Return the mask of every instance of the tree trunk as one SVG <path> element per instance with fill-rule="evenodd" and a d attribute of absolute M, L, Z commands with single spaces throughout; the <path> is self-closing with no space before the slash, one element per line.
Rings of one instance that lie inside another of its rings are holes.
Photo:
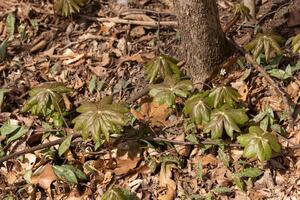
<path fill-rule="evenodd" d="M 217 5 L 215 0 L 175 0 L 175 8 L 179 22 L 179 28 L 183 50 L 182 52 L 187 62 L 187 71 L 196 85 L 198 89 L 202 87 L 202 83 L 210 77 L 213 73 L 233 52 L 233 47 L 227 40 L 222 30 L 219 18 Z"/>

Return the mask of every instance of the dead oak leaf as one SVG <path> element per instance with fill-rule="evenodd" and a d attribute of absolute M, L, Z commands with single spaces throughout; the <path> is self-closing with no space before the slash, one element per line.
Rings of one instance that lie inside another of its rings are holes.
<path fill-rule="evenodd" d="M 150 102 L 152 103 L 147 102 L 143 104 L 142 103 L 140 110 L 141 111 L 138 111 L 133 108 L 132 107 L 131 112 L 138 120 L 145 121 L 149 121 L 152 125 L 156 126 L 165 125 L 163 126 L 168 126 L 169 122 L 167 120 L 168 116 L 170 115 L 171 111 L 166 104 L 160 104 L 156 102 Z"/>
<path fill-rule="evenodd" d="M 56 180 L 57 180 L 57 176 L 56 176 L 52 167 L 52 165 L 48 164 L 47 163 L 44 167 L 31 177 L 31 183 L 33 184 L 37 184 L 44 189 L 47 190 L 50 188 L 52 182 Z"/>
<path fill-rule="evenodd" d="M 172 180 L 172 169 L 176 166 L 172 163 L 162 163 L 159 178 L 159 186 L 162 187 L 167 187 L 167 191 L 166 194 L 159 196 L 158 200 L 173 200 L 175 196 L 176 190 L 176 184 L 174 180 Z"/>
<path fill-rule="evenodd" d="M 140 158 L 139 157 L 135 157 L 132 159 L 121 159 L 117 160 L 117 167 L 112 171 L 117 175 L 125 175 L 129 173 L 131 171 L 136 168 L 137 165 L 140 160 Z"/>

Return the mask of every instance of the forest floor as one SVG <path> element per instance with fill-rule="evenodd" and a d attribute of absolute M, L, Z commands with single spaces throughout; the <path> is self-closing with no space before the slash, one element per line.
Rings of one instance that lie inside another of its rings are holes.
<path fill-rule="evenodd" d="M 180 37 L 176 28 L 176 17 L 170 1 L 133 0 L 128 6 L 118 4 L 112 0 L 105 1 L 95 0 L 86 5 L 80 13 L 67 18 L 56 15 L 52 3 L 45 0 L 0 0 L 0 43 L 9 37 L 7 18 L 11 12 L 15 18 L 15 29 L 4 53 L 3 42 L 0 48 L 0 167 L 0 199 L 100 199 L 104 192 L 111 188 L 122 188 L 132 192 L 140 199 L 159 199 L 163 200 L 184 199 L 300 199 L 300 130 L 299 121 L 300 73 L 296 70 L 287 75 L 287 65 L 299 67 L 297 63 L 299 56 L 291 53 L 287 44 L 282 46 L 283 55 L 264 67 L 273 69 L 273 79 L 287 94 L 295 111 L 293 115 L 294 123 L 291 128 L 287 115 L 285 102 L 263 75 L 259 74 L 242 56 L 207 84 L 212 88 L 226 84 L 235 88 L 239 92 L 241 101 L 247 106 L 247 114 L 252 117 L 264 112 L 264 123 L 275 125 L 279 129 L 278 138 L 283 150 L 275 155 L 268 161 L 262 162 L 255 158 L 247 159 L 243 157 L 243 149 L 238 145 L 223 146 L 214 141 L 210 145 L 196 141 L 203 141 L 204 135 L 199 129 L 188 127 L 182 111 L 171 109 L 164 105 L 152 104 L 148 95 L 139 95 L 149 84 L 144 74 L 144 64 L 162 53 L 184 62 L 178 53 L 180 48 Z M 92 139 L 84 140 L 80 137 L 75 138 L 61 157 L 58 153 L 60 142 L 50 145 L 54 141 L 74 133 L 72 121 L 77 114 L 76 109 L 85 101 L 95 101 L 112 94 L 115 102 L 127 102 L 131 109 L 131 127 L 125 127 L 121 135 L 113 137 L 95 151 Z M 287 40 L 297 33 L 300 21 L 297 1 L 267 0 L 259 2 L 256 22 L 239 21 L 227 32 L 227 36 L 242 47 L 253 39 L 257 31 L 273 29 Z M 60 82 L 74 91 L 62 97 L 68 113 L 64 118 L 65 126 L 55 127 L 52 119 L 45 119 L 22 112 L 22 108 L 29 98 L 29 90 L 43 82 Z M 239 1 L 218 0 L 221 24 L 224 28 L 234 16 L 231 6 Z M 83 180 L 72 180 L 66 170 L 59 176 L 52 166 L 63 166 L 67 164 L 75 166 L 85 174 Z M 1 157 L 26 149 L 29 152 L 3 161 Z M 33 152 L 32 148 L 46 143 L 46 147 Z M 177 103 L 178 108 L 184 107 L 181 99 Z M 180 70 L 186 71 L 183 63 Z M 130 25 L 129 21 L 139 21 Z M 162 22 L 158 26 L 153 22 Z M 239 172 L 239 180 L 235 179 Z M 188 129 L 193 129 L 191 135 Z"/>

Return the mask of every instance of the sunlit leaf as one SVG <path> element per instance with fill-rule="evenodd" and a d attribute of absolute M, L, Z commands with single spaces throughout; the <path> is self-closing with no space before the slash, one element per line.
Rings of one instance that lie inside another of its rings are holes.
<path fill-rule="evenodd" d="M 175 105 L 175 101 L 177 96 L 180 97 L 185 98 L 189 95 L 191 90 L 192 90 L 192 82 L 189 80 L 182 80 L 181 82 L 177 76 L 173 76 L 171 77 L 166 77 L 163 83 L 159 84 L 155 84 L 150 86 L 150 90 L 149 95 L 153 97 L 154 102 L 158 102 L 160 104 L 166 104 L 169 106 Z"/>
<path fill-rule="evenodd" d="M 76 176 L 79 180 L 86 180 L 87 178 L 87 177 L 84 173 L 84 172 L 77 168 L 72 165 L 63 165 L 64 167 L 70 169 Z"/>
<path fill-rule="evenodd" d="M 176 75 L 176 76 L 180 77 L 180 71 L 177 65 L 178 61 L 172 58 L 165 55 L 160 55 L 146 64 L 145 66 L 145 70 L 146 76 L 150 83 L 152 83 L 158 79 L 160 78 L 164 79 L 168 76 Z"/>
<path fill-rule="evenodd" d="M 241 132 L 239 126 L 244 124 L 248 121 L 248 117 L 244 110 L 242 109 L 234 109 L 226 105 L 224 105 L 224 106 L 218 109 L 213 110 L 211 115 L 211 119 L 204 129 L 204 132 L 209 133 L 211 133 L 211 138 L 214 139 L 222 138 L 224 129 L 228 136 L 229 136 L 233 139 L 234 135 L 232 134 L 235 132 Z"/>
<path fill-rule="evenodd" d="M 272 155 L 272 151 L 276 152 L 280 152 L 281 148 L 280 144 L 277 141 L 277 139 L 275 135 L 271 133 L 265 131 L 260 128 L 260 127 L 256 126 L 252 126 L 249 128 L 249 132 L 250 133 L 239 136 L 237 139 L 241 146 L 245 147 L 243 155 L 247 158 L 257 157 L 261 161 L 268 160 L 270 159 Z"/>
<path fill-rule="evenodd" d="M 81 133 L 83 138 L 86 139 L 91 135 L 95 143 L 100 143 L 104 135 L 105 140 L 109 140 L 110 133 L 119 133 L 122 129 L 127 123 L 125 114 L 128 112 L 128 108 L 120 104 L 113 103 L 111 96 L 103 98 L 101 101 L 95 103 L 87 102 L 83 103 L 77 110 L 77 112 L 82 113 L 71 122 L 75 124 L 74 128 Z"/>
<path fill-rule="evenodd" d="M 234 107 L 239 101 L 239 96 L 240 96 L 237 90 L 231 87 L 227 86 L 221 86 L 223 87 L 218 87 L 213 89 L 209 94 L 209 95 L 207 99 L 208 104 L 215 108 L 221 107 L 222 105 L 226 104 L 232 107 Z"/>
<path fill-rule="evenodd" d="M 210 118 L 210 112 L 211 110 L 207 103 L 205 98 L 208 94 L 207 91 L 206 93 L 202 93 L 194 95 L 188 99 L 185 103 L 185 106 L 183 110 L 186 115 L 190 116 L 191 120 L 197 124 L 201 124 L 202 122 L 203 121 L 208 122 Z"/>
<path fill-rule="evenodd" d="M 284 43 L 284 38 L 283 38 L 280 36 L 270 32 L 266 32 L 268 33 L 258 33 L 255 38 L 255 39 L 246 45 L 245 44 L 245 49 L 252 52 L 253 55 L 255 59 L 259 56 L 260 53 L 264 52 L 267 62 L 268 61 L 270 57 L 272 52 L 274 52 L 278 55 L 282 54 L 281 48 L 280 45 Z"/>
<path fill-rule="evenodd" d="M 273 110 L 269 107 L 265 107 L 260 113 L 253 118 L 253 121 L 256 123 L 260 123 L 260 128 L 265 131 L 267 131 L 268 128 L 274 124 L 274 121 L 275 119 Z"/>
<path fill-rule="evenodd" d="M 18 139 L 24 135 L 24 134 L 28 132 L 29 128 L 25 127 L 22 126 L 21 128 L 8 138 L 6 142 L 7 142 L 8 145 L 9 143 Z"/>
<path fill-rule="evenodd" d="M 93 74 L 91 81 L 90 79 L 89 87 L 89 91 L 92 95 L 94 91 L 96 87 L 96 85 L 97 77 L 94 75 Z"/>

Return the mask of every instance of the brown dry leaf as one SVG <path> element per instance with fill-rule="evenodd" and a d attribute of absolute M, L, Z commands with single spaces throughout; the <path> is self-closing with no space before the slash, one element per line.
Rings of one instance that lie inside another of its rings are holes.
<path fill-rule="evenodd" d="M 133 108 L 131 108 L 131 113 L 139 120 L 145 121 L 143 120 L 149 121 L 155 126 L 163 125 L 166 126 L 169 124 L 166 120 L 167 118 L 170 114 L 170 110 L 166 104 L 163 104 L 159 105 L 158 103 L 154 102 L 148 103 L 150 102 L 147 102 L 143 104 L 142 103 L 140 111 L 138 111 Z"/>
<path fill-rule="evenodd" d="M 107 75 L 108 74 L 107 69 L 101 66 L 93 67 L 89 66 L 89 68 L 91 71 L 93 73 L 97 76 L 101 78 L 105 78 Z"/>
<path fill-rule="evenodd" d="M 102 61 L 100 65 L 102 66 L 100 67 L 104 67 L 110 64 L 111 60 L 109 54 L 110 53 L 104 53 L 102 57 Z"/>
<path fill-rule="evenodd" d="M 191 148 L 189 147 L 191 146 L 181 145 L 175 145 L 175 148 L 179 155 L 187 157 L 189 154 Z M 185 133 L 181 133 L 183 134 L 177 136 L 175 139 L 177 141 L 184 141 L 185 139 Z"/>
<path fill-rule="evenodd" d="M 240 94 L 240 98 L 242 101 L 246 101 L 248 94 L 249 90 L 247 85 L 244 81 L 238 80 L 238 81 L 231 83 L 231 86 L 236 89 L 237 89 L 239 94 Z"/>
<path fill-rule="evenodd" d="M 175 168 L 175 165 L 171 163 L 163 163 L 161 167 L 159 178 L 159 186 L 162 187 L 167 187 L 167 192 L 165 195 L 159 196 L 158 200 L 173 200 L 175 196 L 176 188 L 176 184 L 174 180 L 172 180 L 172 168 Z"/>
<path fill-rule="evenodd" d="M 217 166 L 218 162 L 218 160 L 214 155 L 210 154 L 206 155 L 205 155 L 201 158 L 201 162 L 203 166 L 210 165 Z"/>
<path fill-rule="evenodd" d="M 287 87 L 287 92 L 292 100 L 293 100 L 294 103 L 297 103 L 298 100 L 300 95 L 299 92 L 300 89 L 298 81 L 294 82 L 291 82 Z"/>
<path fill-rule="evenodd" d="M 64 65 L 69 65 L 78 61 L 84 57 L 85 56 L 84 52 L 83 54 L 79 54 L 74 56 L 73 58 L 66 60 L 65 60 L 61 63 Z"/>
<path fill-rule="evenodd" d="M 15 183 L 17 179 L 17 173 L 14 171 L 9 171 L 6 175 L 8 185 L 9 183 L 10 185 Z"/>
<path fill-rule="evenodd" d="M 135 37 L 140 37 L 144 35 L 145 35 L 145 31 L 143 26 L 139 26 L 135 27 L 131 30 L 130 35 L 130 36 L 134 38 Z"/>
<path fill-rule="evenodd" d="M 37 184 L 44 189 L 47 190 L 50 188 L 51 184 L 53 181 L 57 180 L 57 176 L 55 174 L 51 165 L 50 164 L 46 164 L 38 173 L 33 175 L 31 178 L 31 183 L 33 184 Z"/>
<path fill-rule="evenodd" d="M 135 157 L 132 159 L 121 159 L 117 160 L 117 167 L 112 171 L 117 175 L 125 175 L 129 173 L 129 172 L 135 168 L 136 168 L 137 165 L 140 160 L 140 158 L 139 157 Z"/>

